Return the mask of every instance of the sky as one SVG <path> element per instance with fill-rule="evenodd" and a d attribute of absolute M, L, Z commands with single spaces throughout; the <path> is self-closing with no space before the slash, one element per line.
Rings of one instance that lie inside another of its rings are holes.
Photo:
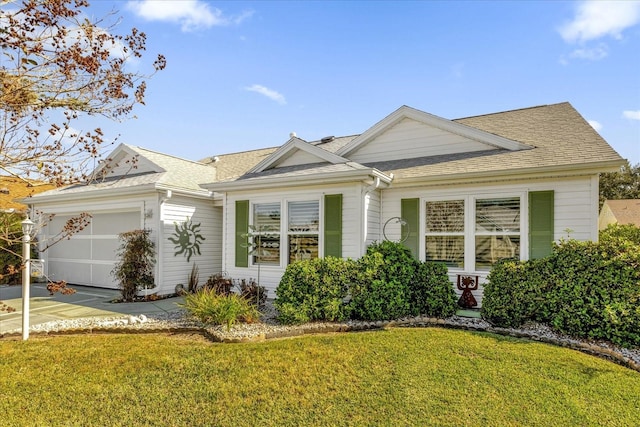
<path fill-rule="evenodd" d="M 640 1 L 310 1 L 254 2 L 232 1 L 93 1 L 88 12 L 98 18 L 113 10 L 121 20 L 115 32 L 126 32 L 134 26 L 147 34 L 147 54 L 136 67 L 148 66 L 159 52 L 167 57 L 167 67 L 148 82 L 146 105 L 135 108 L 136 118 L 122 123 L 100 123 L 108 138 L 119 136 L 117 141 L 193 160 L 228 153 L 283 145 L 292 131 L 308 142 L 327 136 L 344 136 L 362 133 L 404 104 L 447 119 L 459 118 L 569 101 L 621 156 L 634 164 L 640 163 Z"/>

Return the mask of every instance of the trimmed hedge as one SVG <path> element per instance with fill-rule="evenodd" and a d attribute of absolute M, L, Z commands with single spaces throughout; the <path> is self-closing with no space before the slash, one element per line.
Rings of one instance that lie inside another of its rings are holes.
<path fill-rule="evenodd" d="M 409 315 L 411 311 L 411 287 L 418 262 L 413 257 L 409 249 L 402 245 L 386 241 L 369 246 L 365 255 L 357 262 L 358 270 L 356 280 L 351 289 L 353 313 L 355 318 L 365 320 L 387 320 L 394 319 Z"/>
<path fill-rule="evenodd" d="M 355 268 L 354 261 L 333 257 L 326 257 L 292 263 L 287 268 L 276 290 L 275 305 L 279 313 L 279 321 L 289 324 L 302 323 L 316 320 L 335 321 L 341 321 L 349 318 L 350 307 L 344 303 L 349 291 L 349 285 L 352 281 Z"/>
<path fill-rule="evenodd" d="M 608 340 L 621 346 L 640 346 L 640 244 L 636 243 L 640 232 L 631 228 L 618 226 L 609 228 L 602 233 L 600 242 L 581 242 L 573 240 L 564 241 L 554 246 L 553 252 L 549 257 L 539 260 L 522 262 L 506 261 L 495 266 L 490 273 L 484 291 L 482 316 L 496 325 L 506 327 L 517 327 L 530 320 L 548 324 L 558 331 L 577 337 Z"/>
<path fill-rule="evenodd" d="M 456 295 L 448 278 L 446 265 L 433 263 L 421 263 L 413 258 L 409 250 L 401 244 L 389 242 L 372 244 L 364 256 L 356 261 L 330 257 L 296 262 L 288 266 L 276 291 L 275 305 L 279 312 L 279 320 L 284 323 L 302 323 L 315 320 L 340 321 L 348 319 L 377 320 L 389 320 L 411 315 L 425 314 L 434 317 L 448 317 L 456 312 Z"/>

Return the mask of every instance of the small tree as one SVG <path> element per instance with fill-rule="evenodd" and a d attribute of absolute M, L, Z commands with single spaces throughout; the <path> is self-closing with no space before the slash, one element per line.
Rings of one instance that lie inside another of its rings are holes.
<path fill-rule="evenodd" d="M 59 186 L 79 182 L 89 182 L 100 178 L 90 174 L 103 159 L 104 141 L 105 137 L 100 127 L 80 132 L 76 128 L 88 128 L 82 120 L 88 117 L 121 121 L 131 117 L 135 104 L 144 104 L 146 80 L 166 66 L 166 60 L 162 55 L 158 55 L 148 72 L 139 72 L 143 65 L 138 63 L 146 47 L 146 35 L 134 27 L 129 33 L 115 34 L 115 25 L 106 22 L 114 13 L 102 18 L 92 18 L 84 11 L 90 6 L 87 0 L 0 0 L 0 46 L 2 50 L 0 65 L 0 175 L 11 176 L 28 182 L 39 181 Z M 68 222 L 60 238 L 64 238 L 84 228 L 89 223 L 86 214 Z M 0 240 L 5 241 L 0 250 L 19 242 L 14 235 L 1 231 Z M 47 218 L 41 218 L 41 225 L 47 222 Z"/>
<path fill-rule="evenodd" d="M 117 255 L 120 259 L 116 264 L 111 274 L 118 280 L 122 295 L 123 300 L 129 302 L 133 301 L 137 294 L 141 290 L 155 287 L 154 274 L 156 259 L 155 244 L 150 238 L 150 230 L 146 229 L 123 232 L 118 236 L 122 243 L 119 247 Z"/>

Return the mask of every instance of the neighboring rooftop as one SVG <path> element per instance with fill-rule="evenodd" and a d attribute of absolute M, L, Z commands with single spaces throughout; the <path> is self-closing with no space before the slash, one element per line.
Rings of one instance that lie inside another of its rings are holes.
<path fill-rule="evenodd" d="M 632 224 L 640 227 L 640 199 L 623 199 L 619 200 L 606 200 L 601 209 L 600 218 L 601 228 L 605 228 L 606 225 L 615 223 L 622 225 Z"/>
<path fill-rule="evenodd" d="M 16 201 L 16 199 L 20 199 L 52 189 L 54 186 L 50 184 L 43 183 L 38 181 L 26 181 L 16 177 L 0 176 L 0 211 L 10 211 L 8 210 L 22 211 L 26 210 L 26 205 L 23 204 Z"/>

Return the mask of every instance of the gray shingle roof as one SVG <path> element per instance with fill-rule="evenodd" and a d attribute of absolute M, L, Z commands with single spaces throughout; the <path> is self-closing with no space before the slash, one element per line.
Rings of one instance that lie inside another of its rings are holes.
<path fill-rule="evenodd" d="M 547 105 L 453 120 L 462 124 L 509 139 L 533 146 L 533 149 L 514 151 L 504 149 L 389 161 L 372 162 L 364 165 L 395 176 L 394 182 L 423 178 L 445 177 L 451 175 L 485 173 L 506 173 L 532 168 L 569 168 L 579 165 L 589 166 L 610 162 L 622 162 L 621 158 L 568 102 Z M 240 179 L 255 179 L 261 177 L 283 177 L 298 178 L 327 172 L 327 164 L 309 164 L 274 169 Z M 259 162 L 277 148 L 220 157 L 230 163 L 247 161 L 243 166 L 246 173 L 253 165 L 248 161 Z M 335 139 L 329 143 L 311 142 L 317 146 L 334 152 L 358 136 L 357 135 Z M 235 175 L 223 173 L 218 175 L 218 181 L 239 181 L 242 168 L 237 168 Z M 220 164 L 226 168 L 231 166 Z"/>
<path fill-rule="evenodd" d="M 157 165 L 157 171 L 149 171 L 133 172 L 120 176 L 111 176 L 89 184 L 78 184 L 60 188 L 41 193 L 31 199 L 35 202 L 39 199 L 48 198 L 52 196 L 61 197 L 84 193 L 109 190 L 129 190 L 142 187 L 166 188 L 187 191 L 193 193 L 200 193 L 204 195 L 209 192 L 199 185 L 216 180 L 216 169 L 198 162 L 183 159 L 173 156 L 160 153 L 140 147 L 122 144 L 123 149 L 142 157 Z"/>

